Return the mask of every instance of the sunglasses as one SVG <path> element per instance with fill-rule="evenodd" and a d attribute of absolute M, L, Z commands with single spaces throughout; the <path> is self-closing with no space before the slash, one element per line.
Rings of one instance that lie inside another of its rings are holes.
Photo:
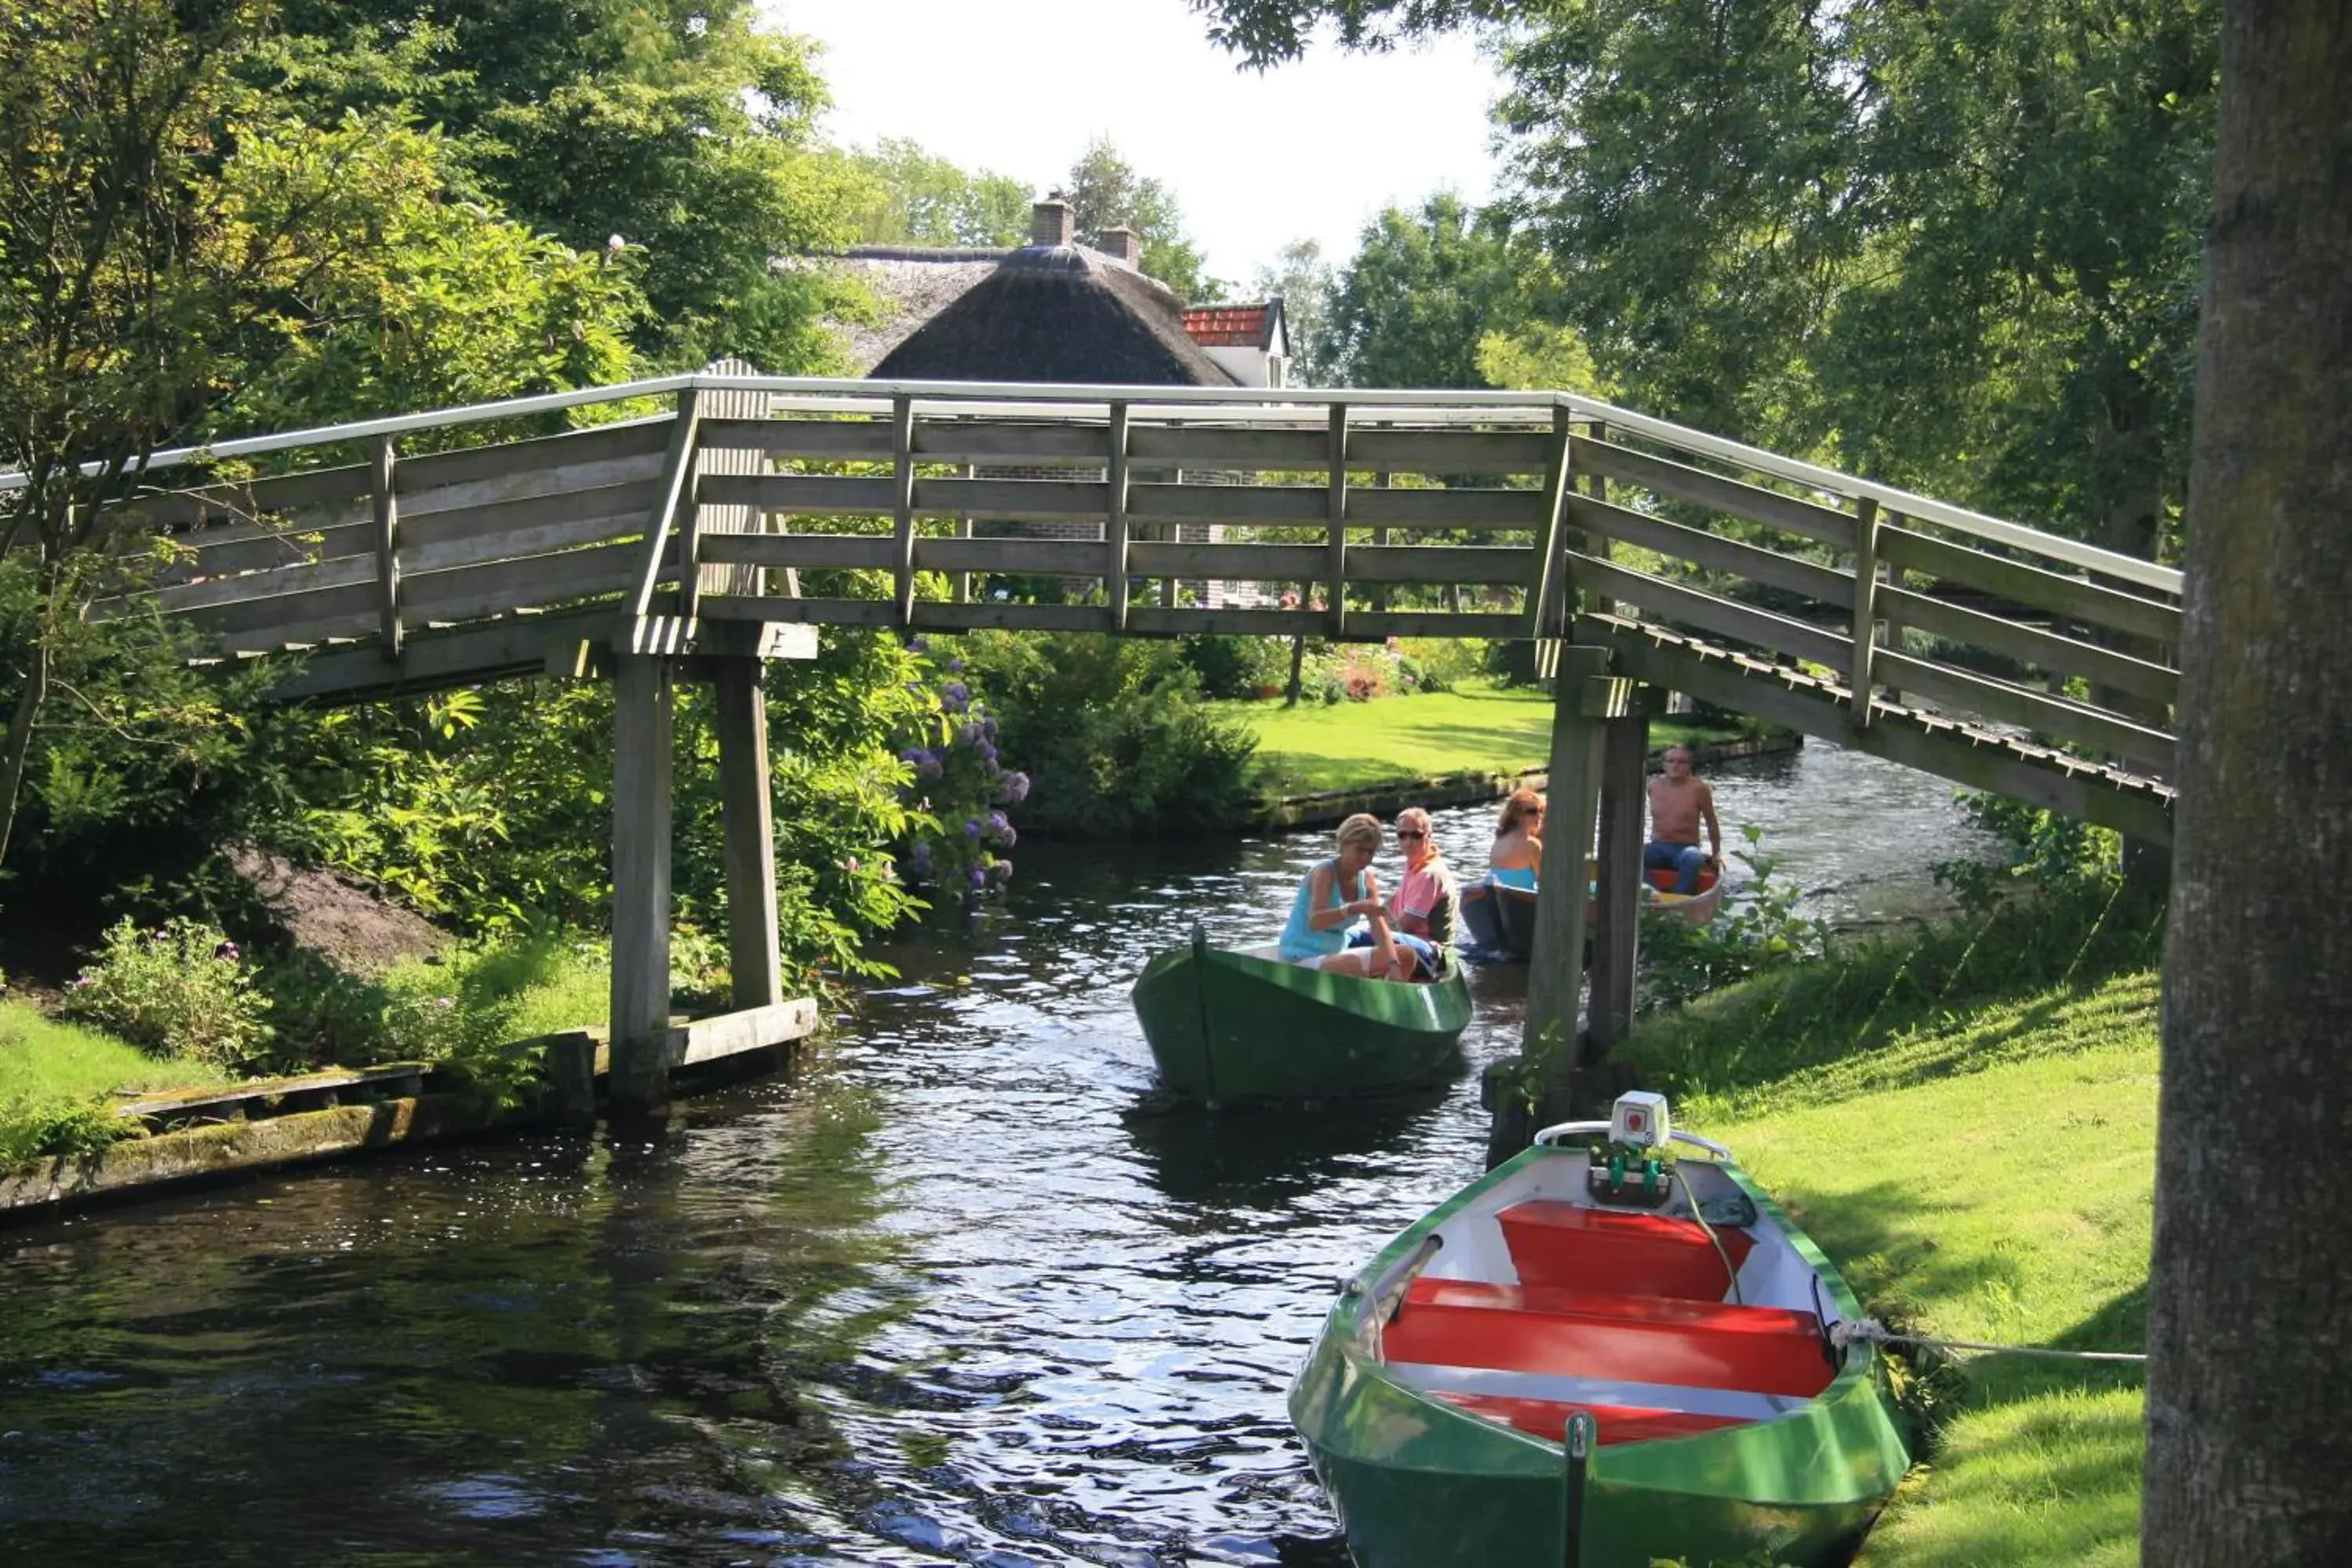
<path fill-rule="evenodd" d="M 1401 840 L 1409 839 L 1424 839 L 1428 836 L 1424 832 L 1418 830 L 1398 830 L 1394 836 Z"/>

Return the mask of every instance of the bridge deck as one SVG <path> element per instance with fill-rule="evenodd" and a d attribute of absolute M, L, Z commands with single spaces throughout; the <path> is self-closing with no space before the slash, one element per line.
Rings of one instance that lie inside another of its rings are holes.
<path fill-rule="evenodd" d="M 1565 395 L 1273 392 L 805 382 L 712 374 L 165 454 L 119 511 L 125 541 L 161 541 L 152 576 L 96 613 L 182 616 L 232 661 L 289 652 L 283 696 L 344 700 L 582 661 L 596 647 L 683 655 L 782 651 L 785 626 L 836 625 L 952 632 L 982 627 L 1315 636 L 1345 640 L 1456 636 L 1563 639 L 1609 649 L 1613 670 L 2148 837 L 2168 839 L 2179 578 L 2171 570 Z M 517 426 L 562 408 L 635 416 L 517 439 Z M 257 459 L 284 472 L 228 479 L 221 461 Z"/>

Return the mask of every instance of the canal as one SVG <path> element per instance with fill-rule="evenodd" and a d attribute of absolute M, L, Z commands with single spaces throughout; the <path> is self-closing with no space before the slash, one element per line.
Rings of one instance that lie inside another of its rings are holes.
<path fill-rule="evenodd" d="M 1344 1564 L 1345 1556 L 1284 1415 L 1283 1393 L 1343 1274 L 1478 1167 L 1485 1131 L 1474 1075 L 1412 1100 L 1213 1118 L 1144 1112 L 1152 1073 L 1126 994 L 1143 960 L 1203 924 L 1213 941 L 1265 940 L 1325 835 L 1169 845 L 1024 847 L 1009 903 L 968 933 L 929 931 L 886 951 L 902 978 L 872 990 L 797 1074 L 688 1102 L 660 1131 L 549 1137 L 446 1148 L 240 1184 L 0 1235 L 0 1535 L 12 1560 L 60 1563 L 499 1564 Z M 1932 912 L 1931 860 L 1984 852 L 1937 782 L 1826 746 L 1726 770 L 1714 779 L 1727 830 L 1752 819 L 1825 916 L 1859 925 Z M 1482 973 L 1472 1064 L 1515 1047 L 1522 974 Z M 1480 860 L 1491 808 L 1439 813 L 1440 837 L 1459 865 Z"/>

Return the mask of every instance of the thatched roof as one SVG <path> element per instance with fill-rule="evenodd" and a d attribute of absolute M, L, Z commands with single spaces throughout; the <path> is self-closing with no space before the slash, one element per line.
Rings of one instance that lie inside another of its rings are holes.
<path fill-rule="evenodd" d="M 1231 386 L 1236 379 L 1208 357 L 1184 330 L 1181 300 L 1162 284 L 1121 263 L 1077 245 L 1013 249 L 888 353 L 869 374 L 878 378 Z"/>

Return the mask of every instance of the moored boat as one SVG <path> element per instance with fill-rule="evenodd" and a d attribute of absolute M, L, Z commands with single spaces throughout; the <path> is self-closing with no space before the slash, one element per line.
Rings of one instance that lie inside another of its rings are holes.
<path fill-rule="evenodd" d="M 1524 963 L 1533 949 L 1537 890 L 1481 878 L 1461 886 L 1458 907 L 1473 958 Z M 1642 895 L 1644 904 L 1674 913 L 1694 925 L 1708 923 L 1717 914 L 1725 889 L 1717 867 L 1710 864 L 1701 869 L 1696 891 L 1686 895 L 1671 892 L 1675 875 L 1669 868 L 1645 871 Z M 1597 906 L 1588 901 L 1588 931 L 1597 921 Z"/>
<path fill-rule="evenodd" d="M 1347 1283 L 1290 1394 L 1289 1408 L 1360 1568 L 1645 1568 L 1654 1559 L 1842 1563 L 1900 1480 L 1909 1458 L 1870 1345 L 1836 1332 L 1862 1313 L 1829 1260 L 1717 1144 L 1673 1133 L 1708 1157 L 1671 1157 L 1645 1131 L 1665 1131 L 1666 1109 L 1658 1096 L 1621 1099 L 1615 1121 L 1547 1128 L 1534 1146 L 1473 1184 L 1405 1231 Z"/>
<path fill-rule="evenodd" d="M 1388 1091 L 1439 1081 L 1460 1066 L 1458 1038 L 1471 1018 L 1472 1000 L 1459 964 L 1449 953 L 1436 980 L 1410 983 L 1365 979 L 1294 965 L 1276 957 L 1275 947 L 1214 949 L 1196 931 L 1192 943 L 1155 957 L 1137 980 L 1132 1000 L 1165 1088 L 1184 1098 L 1210 1100 L 1310 1098 Z"/>

